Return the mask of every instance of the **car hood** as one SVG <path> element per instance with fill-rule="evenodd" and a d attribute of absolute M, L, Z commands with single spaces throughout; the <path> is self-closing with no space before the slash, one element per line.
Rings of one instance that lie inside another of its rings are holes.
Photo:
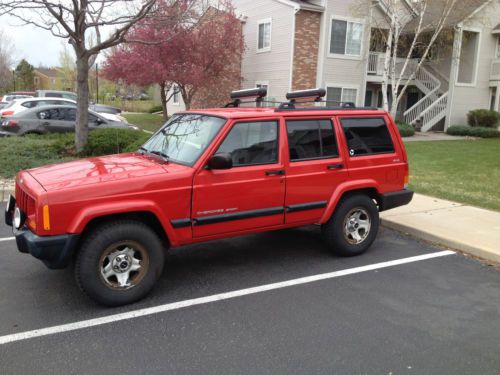
<path fill-rule="evenodd" d="M 129 153 L 127 154 L 121 154 L 83 159 L 40 167 L 28 170 L 28 171 L 43 187 L 46 191 L 50 191 L 82 186 L 104 182 L 169 173 L 180 169 L 185 170 L 187 167 L 176 164 L 166 163 L 160 159 L 136 153 Z"/>

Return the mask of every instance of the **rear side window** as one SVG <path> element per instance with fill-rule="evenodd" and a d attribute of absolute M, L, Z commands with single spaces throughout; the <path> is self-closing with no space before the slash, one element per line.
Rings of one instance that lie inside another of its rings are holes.
<path fill-rule="evenodd" d="M 232 158 L 234 166 L 239 166 L 265 164 L 270 164 L 278 162 L 278 121 L 263 121 L 261 122 L 244 122 L 235 124 L 217 151 L 219 153 L 229 153 Z"/>
<path fill-rule="evenodd" d="M 359 156 L 394 152 L 394 147 L 384 118 L 344 118 L 340 120 L 346 139 L 350 156 Z"/>
<path fill-rule="evenodd" d="M 290 156 L 291 161 L 295 161 L 313 159 L 338 157 L 338 151 L 331 121 L 327 119 L 310 119 L 306 120 L 290 120 L 286 122 Z"/>

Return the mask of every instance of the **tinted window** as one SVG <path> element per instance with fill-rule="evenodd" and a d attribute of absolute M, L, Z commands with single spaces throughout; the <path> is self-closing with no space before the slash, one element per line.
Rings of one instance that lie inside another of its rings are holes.
<path fill-rule="evenodd" d="M 394 147 L 386 124 L 384 118 L 343 118 L 341 122 L 347 142 L 350 156 L 368 155 L 373 154 L 394 152 Z"/>
<path fill-rule="evenodd" d="M 36 102 L 34 101 L 29 101 L 31 102 L 27 102 L 20 104 L 24 107 L 28 108 L 32 108 L 36 106 Z"/>
<path fill-rule="evenodd" d="M 234 166 L 239 166 L 257 164 L 265 164 L 276 163 L 278 159 L 278 121 L 265 121 L 263 122 L 237 123 L 231 130 L 217 151 L 219 153 L 231 153 Z"/>
<path fill-rule="evenodd" d="M 62 94 L 58 93 L 53 93 L 49 92 L 44 95 L 47 97 L 55 97 L 62 98 L 63 96 Z"/>
<path fill-rule="evenodd" d="M 47 119 L 54 120 L 59 120 L 63 119 L 60 117 L 65 115 L 61 113 L 59 109 L 49 109 L 39 112 L 37 114 L 40 119 L 49 120 Z"/>
<path fill-rule="evenodd" d="M 64 120 L 67 121 L 76 121 L 76 109 L 65 109 L 65 113 Z"/>
<path fill-rule="evenodd" d="M 338 156 L 337 147 L 332 125 L 330 120 L 295 120 L 286 122 L 288 138 L 290 157 L 291 161 L 298 160 L 332 157 Z"/>

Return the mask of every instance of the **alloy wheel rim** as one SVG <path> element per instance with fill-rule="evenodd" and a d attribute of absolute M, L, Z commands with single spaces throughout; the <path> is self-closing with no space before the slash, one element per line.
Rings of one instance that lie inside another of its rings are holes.
<path fill-rule="evenodd" d="M 148 271 L 149 265 L 149 257 L 145 248 L 140 244 L 134 241 L 121 241 L 108 246 L 103 253 L 99 262 L 99 273 L 104 284 L 110 288 L 122 290 L 132 288 L 140 283 Z"/>
<path fill-rule="evenodd" d="M 343 227 L 343 233 L 346 240 L 351 244 L 356 245 L 360 244 L 365 241 L 368 236 L 370 232 L 371 226 L 371 220 L 369 215 L 366 209 L 358 207 L 349 211 L 344 220 Z"/>

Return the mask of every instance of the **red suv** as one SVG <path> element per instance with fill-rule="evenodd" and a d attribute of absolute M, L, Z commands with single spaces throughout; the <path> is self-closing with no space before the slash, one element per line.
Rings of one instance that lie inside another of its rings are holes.
<path fill-rule="evenodd" d="M 320 89 L 288 93 L 289 102 L 273 107 L 240 107 L 250 97 L 262 106 L 265 89 L 233 91 L 233 101 L 226 108 L 191 111 L 176 114 L 136 152 L 78 160 L 19 172 L 16 179 L 16 196 L 10 198 L 6 208 L 6 223 L 13 226 L 18 249 L 40 259 L 50 268 L 63 268 L 75 261 L 76 280 L 80 288 L 98 303 L 114 306 L 133 302 L 143 297 L 150 291 L 162 272 L 166 250 L 174 247 L 234 236 L 313 224 L 321 225 L 326 246 L 339 256 L 360 255 L 374 242 L 379 226 L 379 212 L 409 203 L 414 193 L 406 189 L 409 173 L 406 152 L 395 123 L 388 113 L 376 109 L 354 108 L 350 102 L 334 107 L 326 105 L 305 107 L 305 100 L 321 101 L 326 92 Z"/>

